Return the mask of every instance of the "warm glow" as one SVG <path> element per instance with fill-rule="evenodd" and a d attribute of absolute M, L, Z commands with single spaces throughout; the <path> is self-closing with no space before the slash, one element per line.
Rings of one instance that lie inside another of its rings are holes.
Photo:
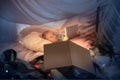
<path fill-rule="evenodd" d="M 85 38 L 82 38 L 78 37 L 71 40 L 71 41 L 77 44 L 78 45 L 79 45 L 89 50 L 89 48 L 92 46 L 90 45 L 91 41 L 90 40 L 86 40 Z"/>

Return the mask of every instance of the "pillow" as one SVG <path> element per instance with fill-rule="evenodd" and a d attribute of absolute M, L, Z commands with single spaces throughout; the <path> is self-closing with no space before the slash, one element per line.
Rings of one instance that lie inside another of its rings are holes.
<path fill-rule="evenodd" d="M 36 32 L 32 32 L 30 33 L 24 37 L 19 41 L 23 46 L 30 50 L 37 51 L 43 51 L 44 47 L 44 44 L 50 44 L 51 42 L 47 40 L 40 37 L 40 33 Z"/>

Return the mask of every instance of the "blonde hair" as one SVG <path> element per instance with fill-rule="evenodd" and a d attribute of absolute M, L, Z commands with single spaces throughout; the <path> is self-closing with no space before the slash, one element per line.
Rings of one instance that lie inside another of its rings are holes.
<path fill-rule="evenodd" d="M 48 30 L 44 32 L 43 31 L 42 36 L 45 40 L 46 39 L 46 35 L 50 32 L 52 31 Z"/>

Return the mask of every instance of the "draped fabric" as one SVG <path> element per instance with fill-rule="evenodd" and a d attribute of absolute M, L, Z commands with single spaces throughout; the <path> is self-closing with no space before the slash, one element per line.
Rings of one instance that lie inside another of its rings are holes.
<path fill-rule="evenodd" d="M 1 14 L 0 16 L 5 19 L 15 22 L 20 23 L 36 24 L 40 24 L 52 22 L 56 21 L 70 18 L 75 16 L 80 15 L 83 17 L 84 16 L 93 15 L 91 14 L 95 13 L 97 5 L 97 1 L 95 0 L 1 0 L 0 2 L 1 8 L 0 10 Z"/>
<path fill-rule="evenodd" d="M 114 51 L 115 53 L 119 53 L 120 51 L 120 37 L 119 39 L 120 31 L 120 8 L 119 3 L 120 5 L 120 0 L 0 0 L 0 15 L 1 21 L 6 20 L 12 22 L 13 25 L 13 23 L 30 24 L 28 25 L 37 24 L 53 24 L 58 23 L 56 22 L 62 21 L 62 23 L 60 22 L 61 28 L 64 28 L 64 26 L 67 26 L 71 24 L 75 23 L 79 24 L 81 31 L 88 32 L 94 29 L 96 24 L 96 30 L 98 34 L 98 44 L 100 44 L 104 50 L 110 52 L 110 51 Z M 96 12 L 98 8 L 96 7 L 99 7 L 99 16 Z M 95 20 L 97 19 L 95 18 L 99 18 L 99 20 Z M 2 25 L 0 25 L 0 26 L 4 26 Z M 10 24 L 5 24 L 8 25 Z M 95 16 L 97 15 L 97 17 Z"/>
<path fill-rule="evenodd" d="M 114 6 L 115 11 L 113 12 L 115 12 L 114 17 L 114 25 L 115 29 L 114 34 L 113 40 L 114 38 L 114 43 L 113 50 L 114 48 L 114 53 L 119 54 L 120 54 L 120 36 L 119 38 L 120 34 L 120 7 L 119 3 L 120 5 L 120 0 L 118 0 L 114 1 L 115 8 Z"/>
<path fill-rule="evenodd" d="M 94 31 L 96 19 L 96 12 L 98 4 L 97 5 L 97 0 L 0 0 L 0 16 L 1 20 L 5 20 L 14 24 L 18 23 L 19 24 L 37 25 L 39 26 L 43 25 L 47 26 L 51 29 L 58 29 L 56 28 L 52 28 L 55 27 L 64 28 L 64 27 L 73 25 L 78 24 L 80 28 L 81 32 L 85 33 L 88 32 Z M 2 35 L 7 37 L 7 35 L 0 34 Z M 16 28 L 19 29 L 23 29 L 23 27 L 21 28 Z M 10 25 L 6 23 L 6 25 L 10 26 Z M 17 36 L 15 35 L 9 35 L 12 36 Z M 5 29 L 3 32 L 4 32 L 7 30 Z M 16 31 L 12 31 L 15 32 L 16 35 Z M 1 24 L 0 26 L 2 26 Z M 7 32 L 9 32 L 8 30 Z M 9 36 L 8 38 L 10 38 Z"/>
<path fill-rule="evenodd" d="M 98 29 L 98 33 L 99 43 L 103 48 L 103 49 L 109 53 L 114 53 L 112 52 L 116 53 L 119 53 L 120 51 L 120 37 L 119 39 L 120 31 L 120 5 L 119 7 L 120 1 L 118 0 L 108 0 L 106 4 L 99 4 L 101 5 L 100 8 L 100 21 Z"/>

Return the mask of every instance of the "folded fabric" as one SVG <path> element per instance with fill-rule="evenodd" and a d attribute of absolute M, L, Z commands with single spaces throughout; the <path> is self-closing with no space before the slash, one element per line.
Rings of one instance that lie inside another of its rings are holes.
<path fill-rule="evenodd" d="M 27 35 L 20 40 L 19 41 L 20 45 L 21 44 L 28 49 L 35 51 L 44 51 L 44 45 L 46 44 L 50 44 L 51 42 L 47 40 L 40 37 L 40 33 L 38 32 L 31 32 L 31 33 Z"/>

